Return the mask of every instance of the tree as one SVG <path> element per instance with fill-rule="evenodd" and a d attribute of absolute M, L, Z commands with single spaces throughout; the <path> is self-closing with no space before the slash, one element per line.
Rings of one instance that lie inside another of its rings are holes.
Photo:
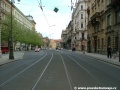
<path fill-rule="evenodd" d="M 39 36 L 37 32 L 29 29 L 27 28 L 16 20 L 14 16 L 13 15 L 12 26 L 12 32 L 13 42 L 16 44 L 18 42 L 29 44 L 38 45 L 42 45 L 42 38 L 40 37 Z M 9 38 L 9 33 L 11 29 L 10 22 L 11 24 L 11 17 L 9 12 L 8 14 L 7 12 L 6 17 L 2 22 L 3 22 L 2 25 L 2 33 L 1 31 L 2 35 L 2 41 L 4 41 L 8 42 Z"/>

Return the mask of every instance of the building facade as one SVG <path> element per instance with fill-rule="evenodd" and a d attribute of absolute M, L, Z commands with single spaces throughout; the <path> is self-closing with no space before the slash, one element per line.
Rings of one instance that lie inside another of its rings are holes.
<path fill-rule="evenodd" d="M 72 27 L 73 22 L 72 19 L 69 23 L 67 29 L 66 27 L 67 35 L 67 49 L 71 49 L 74 44 L 73 42 L 72 44 L 72 35 L 73 25 Z"/>
<path fill-rule="evenodd" d="M 55 40 L 54 39 L 50 39 L 50 43 L 49 48 L 54 49 L 56 49 L 57 46 Z"/>
<path fill-rule="evenodd" d="M 75 45 L 76 49 L 82 51 L 87 49 L 87 26 L 88 16 L 86 10 L 87 12 L 87 5 L 89 0 L 78 0 L 75 5 L 76 5 L 73 11 L 72 16 L 73 21 L 74 25 L 73 23 L 73 29 L 75 30 L 72 30 L 76 32 L 75 35 Z"/>
<path fill-rule="evenodd" d="M 107 27 L 106 31 L 107 37 L 107 46 L 110 45 L 111 45 L 112 49 L 113 49 L 113 53 L 118 53 L 119 52 L 120 54 L 119 49 L 120 51 L 120 0 L 111 0 L 109 1 L 108 1 L 106 6 L 107 6 L 106 10 L 107 16 Z M 110 20 L 110 24 L 109 22 Z"/>
<path fill-rule="evenodd" d="M 97 53 L 104 52 L 105 50 L 106 44 L 105 40 L 106 42 L 105 38 L 106 40 L 105 29 L 106 25 L 105 14 L 104 15 L 105 9 L 105 1 L 107 0 L 91 0 L 88 7 L 89 10 L 88 15 L 89 18 L 88 21 L 89 19 L 88 24 L 88 51 L 91 52 Z"/>
<path fill-rule="evenodd" d="M 67 48 L 67 30 L 62 30 L 61 37 L 62 41 L 61 42 L 63 48 Z"/>
<path fill-rule="evenodd" d="M 76 5 L 73 11 L 72 16 L 72 24 L 70 24 L 69 23 L 68 28 L 67 26 L 66 32 L 68 32 L 70 25 L 71 25 L 72 28 L 70 32 L 69 33 L 71 32 L 71 47 L 72 46 L 76 47 L 76 49 L 81 51 L 85 49 L 83 48 L 86 48 L 88 52 L 94 53 L 107 54 L 107 47 L 110 46 L 111 46 L 112 50 L 112 52 L 115 56 L 116 53 L 118 55 L 120 51 L 120 0 L 77 0 L 75 5 Z M 66 37 L 69 36 L 70 34 L 66 33 Z M 65 40 L 67 38 L 61 38 Z M 66 45 L 68 43 L 66 40 Z M 70 38 L 68 37 L 67 39 L 67 40 Z M 85 46 L 87 47 L 84 47 Z"/>
<path fill-rule="evenodd" d="M 113 47 L 112 48 L 113 53 L 117 53 L 119 49 L 119 42 L 118 44 L 119 40 L 119 31 L 120 27 L 119 22 L 120 24 L 120 18 L 119 13 L 120 15 L 120 10 L 119 5 L 120 7 L 120 1 L 118 0 L 90 0 L 88 11 L 88 18 L 89 16 L 88 21 L 89 19 L 88 24 L 88 51 L 91 52 L 105 54 L 107 53 L 107 47 L 109 46 Z"/>
<path fill-rule="evenodd" d="M 49 48 L 50 43 L 50 39 L 47 37 L 43 37 L 43 42 L 44 46 L 43 44 L 42 49 L 46 49 Z"/>
<path fill-rule="evenodd" d="M 13 14 L 12 15 L 12 17 L 14 17 L 16 21 L 20 23 L 21 24 L 21 28 L 25 28 L 24 27 L 30 30 L 34 30 L 35 32 L 35 26 L 36 24 L 32 16 L 28 15 L 30 16 L 26 16 L 14 5 L 14 1 L 11 5 L 11 1 L 9 0 L 0 0 L 0 8 L 1 14 L 0 12 L 1 16 L 2 21 L 3 20 L 6 18 L 6 14 L 9 13 Z M 15 45 L 14 43 L 14 47 L 15 51 L 17 48 L 21 48 L 22 50 L 22 47 L 25 47 L 25 44 L 18 43 Z M 7 43 L 2 43 L 3 47 L 5 45 L 9 46 L 8 45 Z"/>

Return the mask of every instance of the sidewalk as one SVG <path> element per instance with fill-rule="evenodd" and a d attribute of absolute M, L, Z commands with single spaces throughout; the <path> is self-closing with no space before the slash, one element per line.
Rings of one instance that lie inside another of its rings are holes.
<path fill-rule="evenodd" d="M 7 54 L 2 54 L 2 57 L 0 59 L 0 66 L 7 63 L 13 62 L 17 60 L 22 59 L 24 54 L 24 51 L 17 51 L 19 52 L 14 52 L 14 60 L 10 60 L 9 57 L 9 53 Z"/>
<path fill-rule="evenodd" d="M 120 66 L 119 57 L 116 57 L 115 60 L 112 56 L 112 58 L 107 58 L 107 55 L 105 55 L 94 53 L 89 53 L 85 52 L 84 56 L 85 55 L 98 59 L 96 60 L 100 60 L 114 65 L 119 66 Z M 75 51 L 81 54 L 83 54 L 83 52 L 79 51 Z"/>

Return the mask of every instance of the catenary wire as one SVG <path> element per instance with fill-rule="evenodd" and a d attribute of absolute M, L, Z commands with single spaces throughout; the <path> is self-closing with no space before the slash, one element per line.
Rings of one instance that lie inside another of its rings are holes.
<path fill-rule="evenodd" d="M 48 25 L 48 28 L 50 25 L 47 19 L 43 9 L 42 6 L 42 1 L 40 0 L 40 2 L 37 0 L 40 7 L 42 11 L 46 21 Z M 49 28 L 49 29 L 50 29 L 51 28 Z"/>

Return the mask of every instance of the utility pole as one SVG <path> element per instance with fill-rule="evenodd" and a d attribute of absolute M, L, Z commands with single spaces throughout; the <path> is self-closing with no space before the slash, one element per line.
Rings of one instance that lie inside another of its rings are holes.
<path fill-rule="evenodd" d="M 2 57 L 1 48 L 1 15 L 0 16 L 0 59 Z M 1 14 L 1 12 L 0 13 Z"/>
<path fill-rule="evenodd" d="M 2 57 L 1 48 L 1 28 L 2 16 L 1 15 L 2 15 L 1 2 L 0 0 L 0 58 Z"/>
<path fill-rule="evenodd" d="M 11 28 L 9 32 L 9 49 L 10 47 L 9 51 L 10 49 L 9 54 L 9 59 L 14 59 L 13 46 L 13 33 L 12 20 L 13 19 L 12 14 L 12 9 L 13 3 L 16 1 L 12 0 L 11 0 L 10 4 L 11 2 Z M 20 0 L 17 1 L 19 2 Z"/>
<path fill-rule="evenodd" d="M 13 34 L 12 36 L 13 32 L 12 28 L 13 30 L 12 25 L 12 17 L 13 19 L 12 14 L 12 7 L 13 3 L 12 0 L 11 1 L 11 27 L 9 33 L 9 49 L 10 47 L 9 52 L 9 59 L 14 59 L 13 48 Z"/>
<path fill-rule="evenodd" d="M 118 41 L 119 45 L 119 63 L 120 61 L 120 29 L 119 32 L 119 43 Z"/>

